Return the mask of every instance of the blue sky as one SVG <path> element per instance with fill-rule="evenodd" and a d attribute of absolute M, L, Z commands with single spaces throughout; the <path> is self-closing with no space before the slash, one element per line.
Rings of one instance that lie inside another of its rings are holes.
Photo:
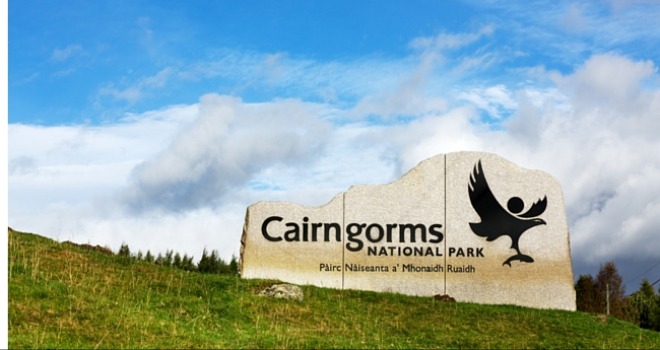
<path fill-rule="evenodd" d="M 453 64 L 433 71 L 438 78 L 433 87 L 441 89 L 457 82 L 483 84 L 489 82 L 512 84 L 525 80 L 520 74 L 512 74 L 512 69 L 540 66 L 566 74 L 592 54 L 617 52 L 633 59 L 658 59 L 657 30 L 653 29 L 655 12 L 646 10 L 657 5 L 641 4 L 618 9 L 606 2 L 580 4 L 547 2 L 526 6 L 492 2 L 454 2 L 416 1 L 407 6 L 392 1 L 334 2 L 209 2 L 151 1 L 18 1 L 9 3 L 9 122 L 48 125 L 79 123 L 96 124 L 120 119 L 126 112 L 139 113 L 173 104 L 194 103 L 204 93 L 212 92 L 241 96 L 245 102 L 267 101 L 276 98 L 303 98 L 308 101 L 320 101 L 324 98 L 315 90 L 333 88 L 338 99 L 345 103 L 355 103 L 363 94 L 376 91 L 383 85 L 373 82 L 379 77 L 387 84 L 395 84 L 396 71 L 383 74 L 377 70 L 397 61 L 402 70 L 414 63 L 415 49 L 410 46 L 415 38 L 432 37 L 442 33 L 473 33 L 488 26 L 492 32 L 467 45 L 446 52 L 449 62 L 469 57 L 485 59 L 491 65 L 485 69 L 472 68 L 459 76 L 443 77 Z M 376 71 L 357 81 L 341 75 L 342 66 L 369 65 Z M 292 77 L 268 76 L 268 66 L 262 63 L 266 57 L 281 65 L 281 74 Z"/>
<path fill-rule="evenodd" d="M 545 170 L 558 178 L 564 188 L 576 275 L 596 272 L 599 264 L 613 259 L 627 277 L 660 261 L 660 237 L 654 232 L 660 212 L 660 140 L 660 81 L 657 68 L 660 63 L 660 2 L 652 0 L 622 1 L 415 1 L 403 3 L 392 1 L 18 1 L 8 2 L 9 224 L 17 229 L 118 248 L 122 241 L 137 249 L 165 250 L 175 247 L 199 257 L 204 246 L 217 247 L 225 258 L 237 253 L 245 206 L 260 200 L 289 200 L 319 206 L 354 184 L 390 182 L 422 160 L 438 153 L 472 149 L 497 153 L 525 167 Z M 649 272 L 649 279 L 660 279 L 660 268 Z M 197 232 L 182 237 L 181 230 Z M 224 227 L 222 235 L 211 227 Z"/>

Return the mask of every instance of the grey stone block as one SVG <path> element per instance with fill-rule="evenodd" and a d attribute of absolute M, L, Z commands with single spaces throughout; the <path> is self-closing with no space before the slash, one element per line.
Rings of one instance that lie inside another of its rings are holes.
<path fill-rule="evenodd" d="M 346 288 L 429 296 L 446 294 L 460 301 L 495 304 L 511 304 L 534 307 L 575 310 L 575 296 L 568 229 L 560 183 L 550 175 L 540 171 L 523 169 L 499 156 L 482 152 L 458 152 L 433 157 L 422 162 L 399 179 L 389 184 L 352 186 L 347 192 L 339 194 L 324 206 L 313 208 L 285 202 L 260 202 L 248 207 L 242 240 L 240 267 L 242 277 L 277 279 L 292 283 L 337 288 Z"/>

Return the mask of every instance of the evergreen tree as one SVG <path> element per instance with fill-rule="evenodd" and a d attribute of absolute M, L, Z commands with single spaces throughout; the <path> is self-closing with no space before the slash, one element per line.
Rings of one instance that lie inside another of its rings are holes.
<path fill-rule="evenodd" d="M 173 251 L 171 250 L 167 250 L 166 253 L 162 262 L 164 266 L 172 266 L 173 260 Z"/>
<path fill-rule="evenodd" d="M 130 250 L 127 244 L 123 243 L 122 244 L 118 252 L 118 255 L 124 257 L 130 258 L 131 257 L 130 252 Z"/>
<path fill-rule="evenodd" d="M 213 250 L 210 257 L 211 270 L 210 273 L 217 274 L 221 273 L 222 271 L 222 261 L 219 257 L 217 251 L 218 250 Z"/>
<path fill-rule="evenodd" d="M 660 332 L 660 285 L 658 289 L 658 293 L 656 296 L 656 311 L 657 309 L 655 320 L 655 325 L 654 329 L 659 332 Z"/>
<path fill-rule="evenodd" d="M 150 251 L 151 250 L 148 250 L 144 258 L 145 261 L 151 263 L 153 263 L 154 262 L 154 258 Z"/>
<path fill-rule="evenodd" d="M 206 248 L 204 248 L 202 256 L 199 262 L 198 263 L 198 268 L 199 272 L 205 273 L 209 273 L 212 269 L 211 264 Z"/>
<path fill-rule="evenodd" d="M 236 257 L 232 255 L 232 258 L 229 264 L 229 270 L 231 275 L 233 275 L 237 276 L 238 274 L 238 263 Z"/>
<path fill-rule="evenodd" d="M 143 254 L 140 249 L 137 254 L 136 258 L 138 261 L 142 261 L 144 257 L 143 258 Z"/>
<path fill-rule="evenodd" d="M 179 268 L 181 269 L 182 267 L 181 261 L 182 262 L 180 254 L 177 252 L 174 257 L 174 259 L 173 263 L 174 267 Z"/>
<path fill-rule="evenodd" d="M 199 272 L 217 274 L 225 273 L 224 274 L 230 273 L 229 267 L 219 255 L 218 250 L 213 250 L 209 256 L 206 247 L 203 251 L 202 257 L 199 262 L 197 267 Z"/>
<path fill-rule="evenodd" d="M 182 259 L 182 268 L 187 271 L 195 271 L 196 269 L 196 267 L 193 262 L 193 258 L 192 256 L 188 257 L 185 253 Z"/>
<path fill-rule="evenodd" d="M 638 323 L 641 328 L 660 330 L 660 323 L 657 322 L 660 320 L 660 306 L 659 302 L 660 298 L 656 295 L 653 287 L 645 277 L 640 286 L 639 290 L 631 295 L 630 299 L 633 306 L 637 310 Z"/>

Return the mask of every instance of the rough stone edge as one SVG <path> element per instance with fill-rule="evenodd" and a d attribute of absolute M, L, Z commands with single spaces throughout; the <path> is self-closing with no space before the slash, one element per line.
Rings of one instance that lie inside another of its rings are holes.
<path fill-rule="evenodd" d="M 345 196 L 347 193 L 360 187 L 387 186 L 393 185 L 398 182 L 403 180 L 408 175 L 414 171 L 423 164 L 437 157 L 446 157 L 446 153 L 440 153 L 425 159 L 420 162 L 398 178 L 388 183 L 382 184 L 364 184 L 352 185 L 345 191 L 338 193 L 330 199 L 327 203 L 317 206 L 308 206 L 288 201 L 259 201 L 248 206 L 246 211 L 243 230 L 240 242 L 240 249 L 239 253 L 240 255 L 238 265 L 238 272 L 240 276 L 243 276 L 243 260 L 245 247 L 245 243 L 250 220 L 250 214 L 251 208 L 258 206 L 261 203 L 282 203 L 288 205 L 293 205 L 305 208 L 306 209 L 320 209 L 332 203 L 335 198 L 340 195 Z M 342 199 L 342 210 L 344 210 L 344 204 Z M 455 154 L 459 152 L 451 152 Z"/>
<path fill-rule="evenodd" d="M 345 192 L 347 195 L 349 192 L 358 188 L 367 187 L 365 188 L 374 187 L 379 187 L 392 186 L 401 181 L 402 182 L 410 175 L 423 165 L 438 157 L 446 157 L 447 153 L 440 153 L 425 159 L 419 162 L 405 173 L 394 180 L 390 182 L 382 184 L 359 184 L 350 186 Z M 462 151 L 464 152 L 477 153 L 485 153 L 483 152 Z M 452 153 L 460 153 L 458 152 L 449 152 Z"/>
<path fill-rule="evenodd" d="M 518 169 L 527 172 L 537 173 L 543 175 L 556 186 L 559 188 L 560 197 L 562 204 L 565 220 L 566 218 L 566 236 L 569 262 L 571 267 L 571 277 L 572 281 L 575 281 L 575 273 L 573 267 L 571 247 L 570 232 L 568 222 L 568 218 L 566 214 L 566 205 L 563 187 L 561 186 L 561 182 L 553 175 L 543 170 L 526 168 L 513 161 L 495 153 L 482 151 L 456 151 L 443 154 L 447 156 L 451 154 L 454 155 L 462 153 L 476 153 L 487 154 L 499 159 L 507 162 L 513 165 Z M 577 311 L 576 307 L 572 309 L 561 309 L 559 310 Z M 576 293 L 574 290 L 574 299 L 576 302 Z M 420 165 L 423 161 L 413 168 L 413 169 Z M 433 158 L 433 157 L 426 159 L 427 160 Z"/>
<path fill-rule="evenodd" d="M 240 242 L 240 246 L 238 268 L 238 272 L 239 276 L 243 277 L 243 260 L 245 248 L 245 241 L 246 239 L 249 220 L 250 206 L 247 207 L 245 216 L 243 230 Z"/>
<path fill-rule="evenodd" d="M 447 156 L 451 154 L 468 153 L 477 153 L 488 154 L 512 164 L 522 170 L 529 172 L 537 172 L 543 174 L 549 179 L 553 181 L 555 185 L 559 188 L 564 211 L 564 216 L 567 221 L 565 200 L 562 186 L 558 179 L 551 174 L 545 171 L 537 169 L 531 169 L 523 167 L 513 161 L 492 152 L 476 151 L 455 151 L 457 152 L 440 153 L 425 159 L 420 162 L 398 178 L 388 183 L 382 184 L 366 184 L 352 185 L 345 192 L 340 192 L 326 203 L 317 207 L 302 205 L 294 202 L 284 201 L 260 201 L 247 207 L 241 241 L 239 264 L 239 275 L 243 276 L 243 259 L 245 247 L 245 241 L 247 234 L 247 229 L 249 225 L 249 216 L 251 208 L 258 205 L 263 202 L 278 202 L 301 207 L 308 209 L 319 209 L 330 204 L 337 196 L 344 196 L 349 192 L 355 188 L 361 187 L 386 186 L 393 185 L 397 182 L 402 180 L 412 172 L 424 164 L 437 157 L 445 157 L 444 161 L 447 162 Z M 570 230 L 568 230 L 568 222 L 566 223 L 567 230 L 566 235 L 570 266 L 573 267 L 570 239 Z M 572 279 L 575 280 L 575 273 L 571 267 Z M 446 180 L 446 172 L 445 174 L 445 182 Z"/>
<path fill-rule="evenodd" d="M 319 210 L 329 205 L 336 199 L 341 195 L 342 207 L 343 210 L 343 197 L 346 192 L 340 192 L 333 196 L 327 203 L 317 206 L 310 206 L 299 204 L 294 202 L 286 201 L 259 201 L 248 206 L 246 210 L 245 218 L 244 223 L 243 230 L 240 242 L 241 245 L 239 254 L 240 254 L 238 265 L 238 271 L 240 276 L 243 277 L 243 260 L 245 248 L 245 242 L 247 238 L 247 231 L 249 226 L 250 220 L 250 212 L 252 208 L 257 206 L 263 203 L 278 203 L 295 206 L 302 208 L 306 210 L 311 209 L 315 209 Z"/>

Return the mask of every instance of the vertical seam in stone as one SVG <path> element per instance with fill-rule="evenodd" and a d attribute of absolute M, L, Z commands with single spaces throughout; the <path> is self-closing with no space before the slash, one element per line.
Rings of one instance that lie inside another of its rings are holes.
<path fill-rule="evenodd" d="M 447 156 L 445 153 L 444 158 L 444 217 L 445 227 L 444 262 L 444 292 L 443 294 L 447 295 L 447 250 L 448 234 L 447 211 Z"/>
<path fill-rule="evenodd" d="M 342 251 L 342 256 L 341 273 L 342 271 L 341 287 L 342 291 L 344 289 L 344 285 L 345 263 L 345 250 L 346 248 L 344 243 L 345 231 L 345 193 L 343 193 L 342 196 L 342 229 L 341 227 L 342 233 L 341 237 Z"/>

